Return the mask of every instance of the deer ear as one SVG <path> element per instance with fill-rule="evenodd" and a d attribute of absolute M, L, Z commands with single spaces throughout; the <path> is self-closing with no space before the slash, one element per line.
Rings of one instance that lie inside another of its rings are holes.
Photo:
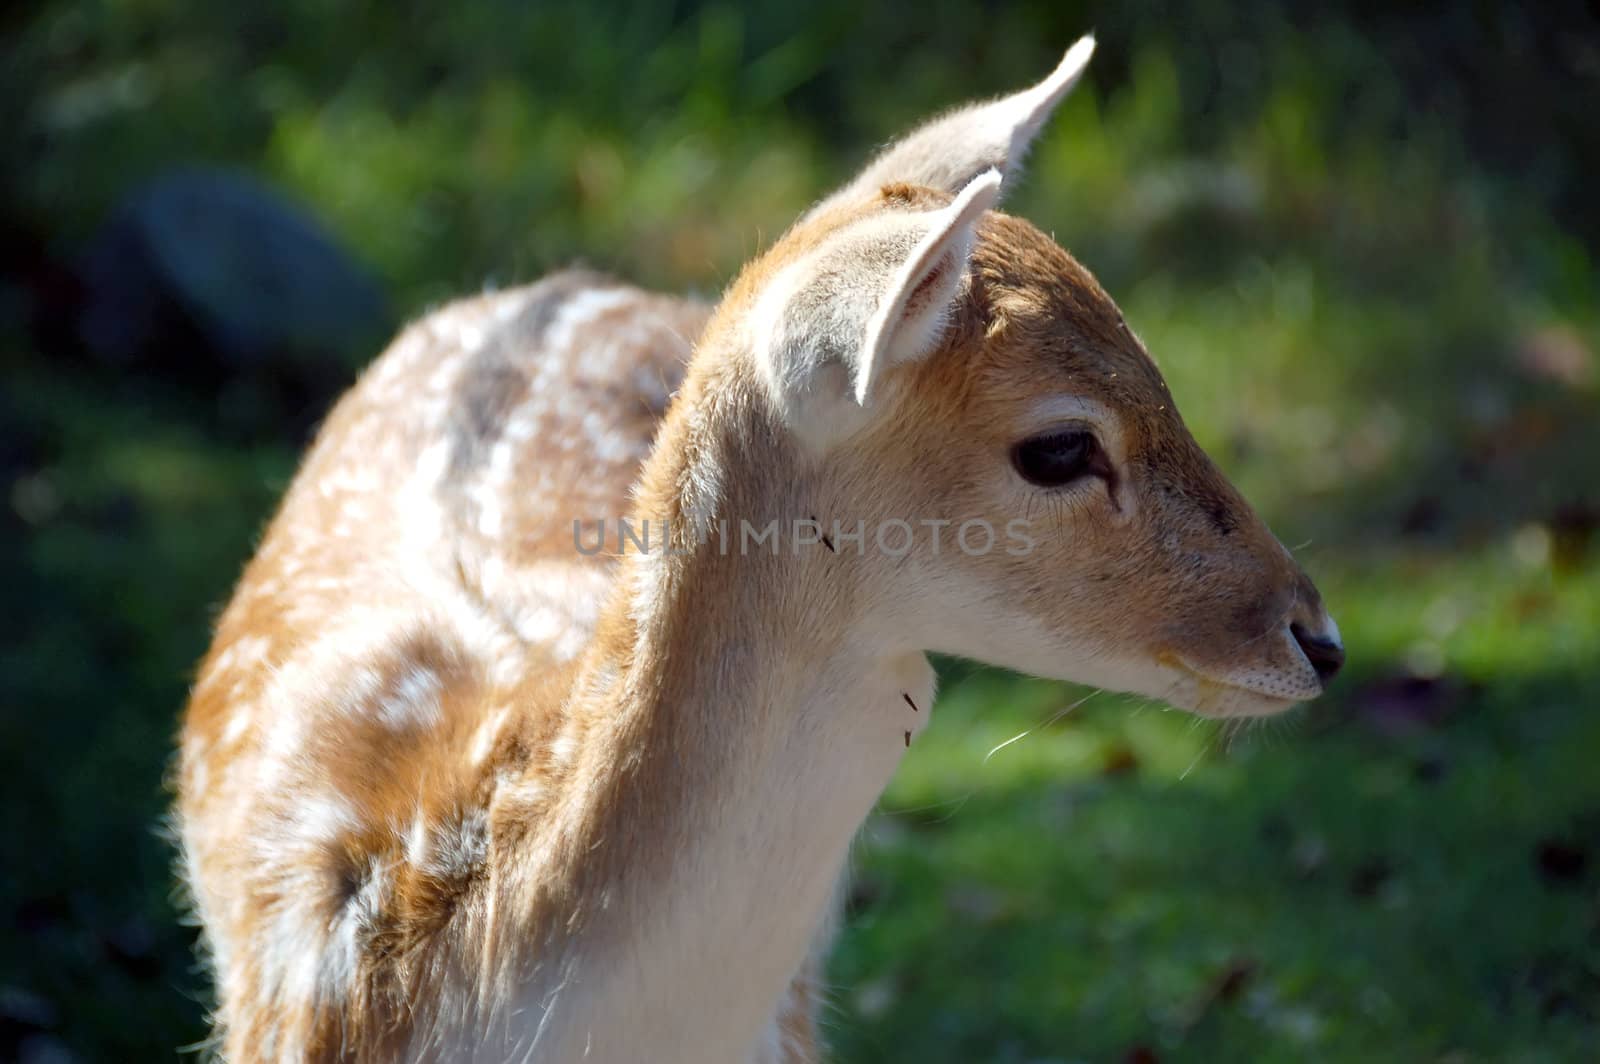
<path fill-rule="evenodd" d="M 898 362 L 919 359 L 931 353 L 941 339 L 951 305 L 957 297 L 966 275 L 976 220 L 997 202 L 1002 179 L 999 172 L 991 168 L 977 176 L 963 188 L 953 203 L 936 214 L 933 225 L 885 285 L 877 309 L 868 322 L 854 377 L 854 396 L 859 406 L 867 407 L 876 380 L 886 366 Z"/>
<path fill-rule="evenodd" d="M 755 305 L 750 327 L 767 388 L 785 421 L 804 437 L 821 444 L 848 435 L 863 424 L 887 366 L 926 357 L 939 347 L 954 304 L 964 288 L 977 220 L 997 199 L 1002 176 L 991 169 L 974 178 L 948 205 L 931 211 L 883 210 L 869 215 L 829 235 L 818 248 L 781 270 Z"/>
<path fill-rule="evenodd" d="M 859 176 L 811 211 L 812 216 L 837 205 L 868 200 L 887 184 L 914 183 L 955 194 L 985 170 L 997 169 L 1008 183 L 1014 180 L 1031 144 L 1057 106 L 1077 84 L 1095 49 L 1093 35 L 1077 40 L 1050 75 L 1032 87 L 1009 96 L 960 108 L 933 120 L 885 149 Z"/>

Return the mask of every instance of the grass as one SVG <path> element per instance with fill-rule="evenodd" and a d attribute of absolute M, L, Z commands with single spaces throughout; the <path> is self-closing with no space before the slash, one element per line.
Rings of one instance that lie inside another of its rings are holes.
<path fill-rule="evenodd" d="M 1595 146 L 1571 83 L 1543 80 L 1555 44 L 1519 33 L 1521 13 L 1387 16 L 1362 22 L 1326 4 L 1293 23 L 1266 5 L 937 7 L 923 27 L 844 4 L 700 8 L 458 5 L 448 17 L 402 5 L 282 6 L 266 14 L 120 2 L 48 5 L 19 21 L 0 86 L 29 105 L 7 129 L 6 225 L 63 259 L 137 180 L 197 156 L 257 171 L 310 204 L 409 314 L 488 279 L 510 283 L 579 257 L 661 286 L 710 292 L 884 135 L 929 110 L 1049 68 L 1052 50 L 1097 23 L 1104 57 L 1038 148 L 1015 206 L 1096 270 L 1155 354 L 1196 434 L 1315 574 L 1347 637 L 1352 665 L 1326 701 L 1240 732 L 1119 698 L 946 662 L 944 697 L 859 845 L 849 919 L 833 962 L 829 1033 L 840 1061 L 1588 1060 L 1600 1043 L 1600 613 L 1597 223 L 1579 177 Z M 205 647 L 211 618 L 293 470 L 306 418 L 249 377 L 211 394 L 178 377 L 57 359 L 35 344 L 26 277 L 0 286 L 0 554 L 7 633 L 0 645 L 0 793 L 11 819 L 0 853 L 0 1058 L 152 1059 L 202 1037 L 206 987 L 174 903 L 162 781 L 190 669 Z M 1484 86 L 1522 92 L 1512 120 Z"/>
<path fill-rule="evenodd" d="M 1600 567 L 1557 585 L 1500 544 L 1474 557 L 1321 572 L 1347 630 L 1356 671 L 1329 703 L 1236 735 L 1149 704 L 981 671 L 956 680 L 886 798 L 861 847 L 856 910 L 833 971 L 839 989 L 836 1038 L 847 1059 L 1119 1060 L 1143 1046 L 1169 1060 L 1579 1060 L 1594 1046 L 1600 933 L 1592 884 L 1560 863 L 1600 828 L 1600 786 L 1588 764 L 1600 737 L 1593 653 L 1600 618 Z M 1387 663 L 1415 655 L 1418 634 L 1434 630 L 1453 691 L 1412 696 L 1440 703 L 1436 723 L 1402 722 L 1381 717 L 1373 682 Z M 1408 592 L 1394 593 L 1395 574 L 1409 570 Z"/>

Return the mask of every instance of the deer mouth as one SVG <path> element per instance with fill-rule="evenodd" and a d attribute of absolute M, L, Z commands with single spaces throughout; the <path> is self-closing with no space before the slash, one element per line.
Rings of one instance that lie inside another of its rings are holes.
<path fill-rule="evenodd" d="M 1201 716 L 1217 719 L 1267 717 L 1282 713 L 1304 702 L 1307 698 L 1275 694 L 1218 677 L 1194 666 L 1175 653 L 1168 651 L 1158 655 L 1158 663 L 1178 673 L 1178 677 L 1166 699 L 1174 705 Z"/>
<path fill-rule="evenodd" d="M 1300 705 L 1305 700 L 1269 695 L 1236 685 L 1200 678 L 1201 698 L 1193 713 L 1217 719 L 1236 719 L 1275 716 Z"/>

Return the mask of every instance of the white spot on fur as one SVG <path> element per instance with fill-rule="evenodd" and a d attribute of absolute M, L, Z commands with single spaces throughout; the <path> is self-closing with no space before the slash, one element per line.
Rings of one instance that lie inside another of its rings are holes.
<path fill-rule="evenodd" d="M 409 667 L 403 670 L 393 694 L 380 700 L 378 708 L 379 717 L 385 725 L 396 730 L 431 728 L 441 721 L 440 697 L 443 683 L 432 669 Z"/>
<path fill-rule="evenodd" d="M 545 341 L 552 351 L 564 351 L 572 344 L 574 335 L 578 329 L 608 311 L 638 299 L 635 290 L 625 288 L 601 288 L 584 291 L 568 300 L 547 331 Z"/>
<path fill-rule="evenodd" d="M 544 798 L 546 789 L 542 782 L 534 778 L 518 777 L 501 781 L 498 793 L 500 799 L 518 805 L 536 805 Z"/>
<path fill-rule="evenodd" d="M 551 742 L 550 754 L 552 762 L 558 766 L 564 766 L 569 763 L 576 749 L 576 741 L 570 732 L 564 732 Z"/>
<path fill-rule="evenodd" d="M 239 703 L 230 707 L 228 720 L 221 737 L 221 745 L 226 748 L 234 745 L 246 734 L 253 722 L 252 705 L 248 703 Z"/>
<path fill-rule="evenodd" d="M 407 834 L 406 851 L 407 862 L 414 867 L 422 868 L 428 860 L 429 826 L 422 811 L 418 810 L 414 815 Z"/>
<path fill-rule="evenodd" d="M 502 728 L 509 716 L 510 706 L 502 706 L 491 713 L 487 720 L 482 723 L 475 732 L 469 750 L 470 763 L 475 767 L 482 764 L 492 750 Z"/>

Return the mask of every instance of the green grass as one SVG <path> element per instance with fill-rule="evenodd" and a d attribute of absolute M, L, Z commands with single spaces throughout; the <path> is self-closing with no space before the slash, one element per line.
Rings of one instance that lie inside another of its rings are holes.
<path fill-rule="evenodd" d="M 1541 868 L 1540 845 L 1582 844 L 1600 830 L 1600 779 L 1591 768 L 1600 735 L 1593 653 L 1600 630 L 1600 565 L 1556 583 L 1499 545 L 1447 563 L 1390 558 L 1374 569 L 1325 566 L 1320 574 L 1346 626 L 1354 669 L 1328 703 L 1236 735 L 1155 706 L 982 671 L 956 680 L 887 796 L 860 849 L 859 905 L 836 962 L 836 1041 L 849 1059 L 1117 1059 L 1140 1045 L 1175 1060 L 1432 1060 L 1453 1051 L 1471 1060 L 1579 1060 L 1595 1042 L 1600 973 L 1600 931 L 1591 879 L 1570 883 Z M 1439 652 L 1447 678 L 1462 685 L 1441 723 L 1398 736 L 1376 726 L 1364 690 L 1392 661 L 1415 655 L 1419 637 Z"/>
<path fill-rule="evenodd" d="M 282 6 L 269 13 L 120 1 L 48 5 L 17 21 L 0 87 L 28 103 L 0 145 L 27 164 L 6 175 L 6 222 L 64 256 L 136 180 L 196 156 L 250 168 L 304 199 L 380 278 L 405 314 L 487 281 L 515 282 L 578 257 L 664 287 L 711 292 L 879 139 L 930 110 L 1031 77 L 1086 25 L 1099 26 L 1102 58 L 1037 149 L 1015 207 L 1096 270 L 1161 363 L 1195 432 L 1316 576 L 1349 642 L 1351 666 L 1326 700 L 1286 719 L 1235 732 L 1151 705 L 946 662 L 944 697 L 858 847 L 858 881 L 833 967 L 829 1035 L 841 1061 L 1593 1060 L 1600 1035 L 1600 555 L 1593 546 L 1600 505 L 1600 288 L 1592 198 L 1581 178 L 1596 146 L 1578 83 L 1547 79 L 1552 54 L 1516 12 L 1367 17 L 1322 4 L 1294 23 L 1267 4 L 941 6 L 922 24 L 843 3 L 594 10 L 585 5 Z M 8 824 L 0 850 L 0 1058 L 63 1048 L 81 1059 L 158 1059 L 202 1037 L 206 989 L 173 900 L 163 781 L 186 684 L 218 606 L 294 468 L 298 425 L 254 379 L 213 397 L 176 380 L 50 359 L 31 344 L 24 285 L 0 287 L 1 558 L 0 755 Z M 1589 362 L 1588 378 L 1538 368 L 1552 343 Z"/>

